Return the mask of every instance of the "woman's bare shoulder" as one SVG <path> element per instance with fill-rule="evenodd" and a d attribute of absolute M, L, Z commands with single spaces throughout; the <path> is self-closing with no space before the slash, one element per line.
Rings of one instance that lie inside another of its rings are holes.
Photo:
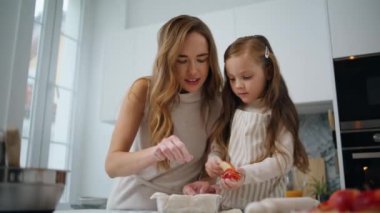
<path fill-rule="evenodd" d="M 135 98 L 140 102 L 146 103 L 145 102 L 149 90 L 150 84 L 150 77 L 141 77 L 133 82 L 133 83 L 129 90 L 128 96 L 132 95 Z"/>

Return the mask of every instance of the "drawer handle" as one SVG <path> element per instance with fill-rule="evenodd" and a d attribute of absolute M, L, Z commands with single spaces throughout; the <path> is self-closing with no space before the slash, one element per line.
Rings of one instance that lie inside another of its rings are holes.
<path fill-rule="evenodd" d="M 380 152 L 365 152 L 361 153 L 353 153 L 352 156 L 353 159 L 365 159 L 376 158 L 380 158 Z"/>
<path fill-rule="evenodd" d="M 380 133 L 377 133 L 373 135 L 373 138 L 375 142 L 380 142 Z"/>

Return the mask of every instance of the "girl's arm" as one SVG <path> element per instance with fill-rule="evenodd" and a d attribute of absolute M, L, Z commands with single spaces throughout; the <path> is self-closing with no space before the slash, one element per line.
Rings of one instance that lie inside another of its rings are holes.
<path fill-rule="evenodd" d="M 220 176 L 223 172 L 222 168 L 220 166 L 221 161 L 222 163 L 223 155 L 223 148 L 215 142 L 211 142 L 211 143 L 209 146 L 207 161 L 205 165 L 205 169 L 209 177 L 216 178 L 214 177 Z"/>
<path fill-rule="evenodd" d="M 280 152 L 276 152 L 270 157 L 266 158 L 260 162 L 247 165 L 241 167 L 245 174 L 245 183 L 260 182 L 276 177 L 284 175 L 290 170 L 293 165 L 293 148 L 294 150 L 293 139 L 291 133 L 284 129 L 283 129 L 279 135 L 276 142 L 276 148 L 282 151 Z"/>
<path fill-rule="evenodd" d="M 223 154 L 226 152 L 223 147 L 220 147 L 222 146 L 218 144 L 214 141 L 210 143 L 209 148 L 208 154 L 209 158 L 211 156 L 217 156 L 221 159 L 225 159 L 224 158 L 226 154 Z"/>
<path fill-rule="evenodd" d="M 145 103 L 147 96 L 148 87 L 149 83 L 147 79 L 139 79 L 134 83 L 125 97 L 120 111 L 119 116 L 112 135 L 112 138 L 105 164 L 106 172 L 110 177 L 125 176 L 137 173 L 143 169 L 158 161 L 155 157 L 154 154 L 156 146 L 151 147 L 137 152 L 129 152 L 143 118 L 144 114 Z"/>

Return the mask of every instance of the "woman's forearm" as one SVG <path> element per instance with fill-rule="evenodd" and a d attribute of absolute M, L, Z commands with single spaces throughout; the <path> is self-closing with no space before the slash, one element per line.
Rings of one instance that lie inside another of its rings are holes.
<path fill-rule="evenodd" d="M 135 152 L 131 152 L 115 151 L 108 154 L 106 161 L 106 166 L 105 164 L 107 174 L 112 178 L 117 177 L 128 176 L 137 173 L 151 165 L 156 163 L 157 161 L 153 153 L 154 153 L 156 147 L 151 147 L 149 148 Z"/>

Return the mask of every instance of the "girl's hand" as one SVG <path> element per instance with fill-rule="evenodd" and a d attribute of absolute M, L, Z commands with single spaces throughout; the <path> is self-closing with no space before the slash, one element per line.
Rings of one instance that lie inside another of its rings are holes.
<path fill-rule="evenodd" d="M 223 172 L 222 167 L 221 169 L 220 164 L 222 161 L 220 157 L 215 155 L 210 155 L 209 154 L 208 159 L 205 165 L 206 172 L 207 172 L 209 176 L 213 178 L 214 177 L 220 176 Z"/>
<path fill-rule="evenodd" d="M 222 188 L 227 189 L 236 189 L 240 187 L 244 184 L 245 176 L 245 172 L 244 170 L 239 168 L 239 169 L 236 170 L 240 173 L 241 177 L 239 180 L 231 179 L 227 179 L 221 178 L 220 180 L 220 184 Z"/>
<path fill-rule="evenodd" d="M 160 143 L 155 146 L 154 155 L 154 156 L 157 161 L 161 161 L 167 159 L 171 161 L 176 161 L 180 163 L 190 162 L 193 158 L 194 157 L 190 154 L 185 145 L 179 138 L 173 135 L 172 135 L 167 138 L 164 138 Z"/>

